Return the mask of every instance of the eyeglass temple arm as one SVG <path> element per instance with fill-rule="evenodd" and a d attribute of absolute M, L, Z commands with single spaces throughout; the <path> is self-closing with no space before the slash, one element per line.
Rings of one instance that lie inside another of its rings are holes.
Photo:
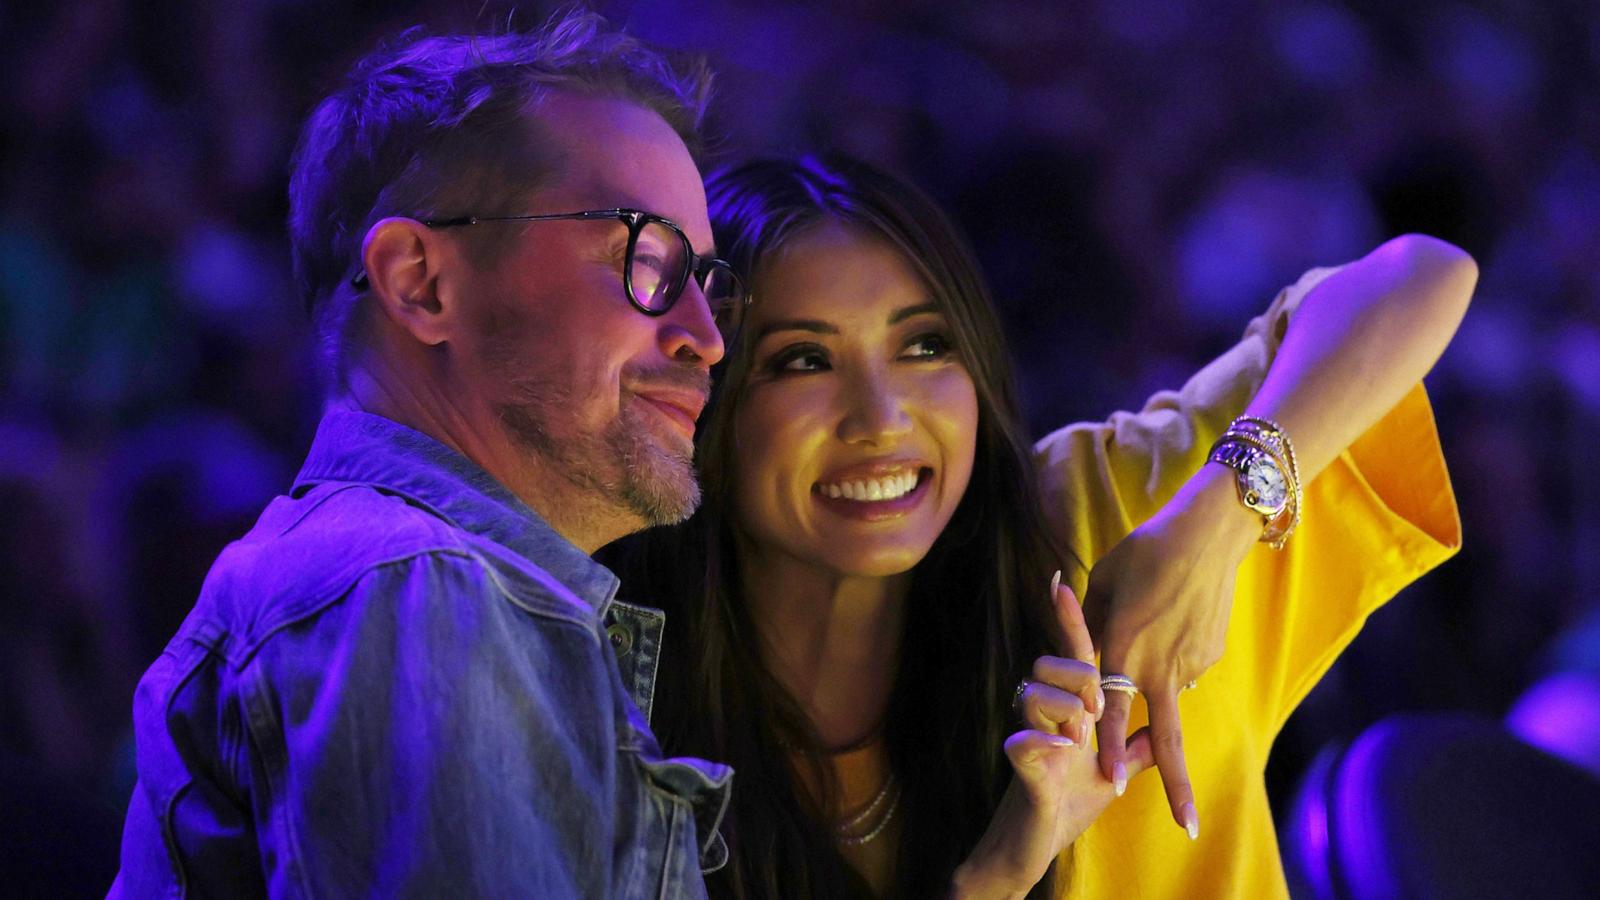
<path fill-rule="evenodd" d="M 463 216 L 445 219 L 417 219 L 421 224 L 429 228 L 455 227 L 472 225 L 482 222 L 554 220 L 565 219 L 585 219 L 618 218 L 625 219 L 631 226 L 640 212 L 618 208 L 614 209 L 586 211 L 575 214 L 561 214 L 493 217 Z M 349 285 L 358 290 L 367 287 L 369 280 L 364 269 L 350 278 Z"/>

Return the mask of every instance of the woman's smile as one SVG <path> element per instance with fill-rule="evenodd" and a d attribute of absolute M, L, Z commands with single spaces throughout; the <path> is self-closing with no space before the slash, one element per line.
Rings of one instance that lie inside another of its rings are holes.
<path fill-rule="evenodd" d="M 751 310 L 751 371 L 736 408 L 736 503 L 740 525 L 755 544 L 836 574 L 882 576 L 902 573 L 922 559 L 947 525 L 965 493 L 973 462 L 978 420 L 975 388 L 943 308 L 931 301 L 927 285 L 894 247 L 851 227 L 830 223 L 795 239 L 759 276 L 761 302 Z"/>
<path fill-rule="evenodd" d="M 882 461 L 835 471 L 813 485 L 812 493 L 816 502 L 831 513 L 862 521 L 879 521 L 903 516 L 916 507 L 928 496 L 934 473 L 933 467 L 918 461 Z"/>

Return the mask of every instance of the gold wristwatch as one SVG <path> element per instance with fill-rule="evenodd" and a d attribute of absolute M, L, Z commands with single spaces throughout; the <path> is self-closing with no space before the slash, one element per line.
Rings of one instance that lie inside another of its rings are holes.
<path fill-rule="evenodd" d="M 1263 517 L 1263 531 L 1260 539 L 1280 551 L 1300 519 L 1302 494 L 1297 460 L 1287 434 L 1270 420 L 1240 415 L 1212 447 L 1208 460 L 1228 466 L 1235 471 L 1237 493 L 1242 505 Z"/>
<path fill-rule="evenodd" d="M 1210 461 L 1220 463 L 1235 470 L 1238 495 L 1241 502 L 1245 507 L 1263 516 L 1265 527 L 1285 511 L 1290 502 L 1290 487 L 1284 471 L 1272 454 L 1257 446 L 1236 439 L 1218 443 L 1211 453 Z"/>

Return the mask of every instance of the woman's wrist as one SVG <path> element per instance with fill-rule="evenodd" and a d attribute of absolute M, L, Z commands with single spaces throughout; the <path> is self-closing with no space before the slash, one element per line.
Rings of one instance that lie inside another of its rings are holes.
<path fill-rule="evenodd" d="M 1029 888 L 1016 886 L 1007 879 L 997 877 L 969 858 L 960 865 L 952 875 L 950 897 L 954 900 L 1017 900 L 1025 897 Z"/>
<path fill-rule="evenodd" d="M 1242 505 L 1238 497 L 1237 476 L 1233 470 L 1220 464 L 1207 462 L 1185 484 L 1174 499 L 1174 504 L 1188 523 L 1204 531 L 1210 541 L 1221 542 L 1222 547 L 1241 560 L 1258 541 L 1262 533 L 1261 516 Z"/>

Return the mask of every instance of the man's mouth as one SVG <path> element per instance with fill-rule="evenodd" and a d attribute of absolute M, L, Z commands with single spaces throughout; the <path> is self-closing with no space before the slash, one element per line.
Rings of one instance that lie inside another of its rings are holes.
<path fill-rule="evenodd" d="M 652 388 L 644 390 L 634 390 L 635 395 L 669 420 L 692 441 L 695 431 L 695 424 L 707 401 L 706 395 L 695 392 Z"/>

